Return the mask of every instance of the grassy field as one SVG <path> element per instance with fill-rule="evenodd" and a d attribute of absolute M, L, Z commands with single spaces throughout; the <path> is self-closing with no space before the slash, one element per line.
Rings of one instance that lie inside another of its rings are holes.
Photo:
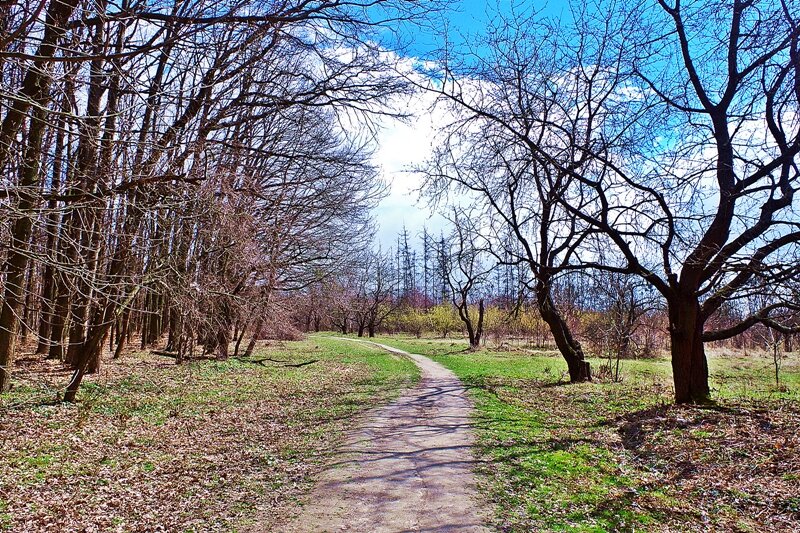
<path fill-rule="evenodd" d="M 379 341 L 412 352 L 428 355 L 454 371 L 470 387 L 478 412 L 477 425 L 484 489 L 495 506 L 495 526 L 502 531 L 800 531 L 800 361 L 796 354 L 783 363 L 782 387 L 776 389 L 768 357 L 710 357 L 713 393 L 718 405 L 704 408 L 671 406 L 670 364 L 666 360 L 624 361 L 621 384 L 603 380 L 577 385 L 565 384 L 565 363 L 553 354 L 494 351 L 465 352 L 463 341 L 383 336 Z M 592 360 L 595 370 L 602 361 Z"/>
<path fill-rule="evenodd" d="M 376 348 L 344 341 L 316 338 L 258 349 L 253 362 L 239 360 L 194 362 L 178 366 L 168 359 L 144 354 L 128 354 L 117 362 L 105 362 L 101 373 L 87 380 L 75 405 L 54 403 L 59 387 L 66 383 L 68 371 L 59 364 L 32 357 L 18 361 L 18 378 L 11 393 L 0 396 L 0 529 L 15 531 L 236 531 L 254 519 L 267 523 L 307 488 L 310 479 L 357 413 L 393 396 L 419 377 L 414 364 Z M 288 366 L 310 361 L 316 361 L 299 367 Z"/>
<path fill-rule="evenodd" d="M 18 378 L 11 393 L 0 396 L 0 529 L 23 531 L 238 531 L 253 521 L 270 524 L 302 494 L 355 415 L 378 402 L 386 401 L 419 377 L 414 364 L 371 346 L 317 336 L 304 341 L 262 347 L 251 361 L 199 361 L 178 366 L 168 359 L 145 354 L 128 354 L 118 362 L 106 362 L 100 375 L 90 377 L 74 406 L 53 402 L 68 373 L 61 365 L 32 357 L 18 361 Z M 781 388 L 775 388 L 770 361 L 766 356 L 710 357 L 716 407 L 671 407 L 670 365 L 666 360 L 624 361 L 621 384 L 602 378 L 590 384 L 566 385 L 564 361 L 550 353 L 490 350 L 469 353 L 463 341 L 382 336 L 378 341 L 432 357 L 457 373 L 469 387 L 476 405 L 482 487 L 495 508 L 494 525 L 500 531 L 800 531 L 800 361 L 795 354 L 784 363 Z"/>

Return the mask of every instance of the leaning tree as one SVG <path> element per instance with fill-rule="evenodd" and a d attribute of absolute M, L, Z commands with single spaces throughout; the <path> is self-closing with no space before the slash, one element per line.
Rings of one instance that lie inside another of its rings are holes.
<path fill-rule="evenodd" d="M 561 197 L 575 179 L 571 174 L 560 171 L 559 165 L 581 165 L 583 157 L 568 143 L 551 132 L 555 123 L 578 138 L 589 134 L 580 118 L 575 118 L 567 103 L 577 89 L 572 84 L 557 81 L 568 68 L 561 53 L 562 35 L 557 29 L 540 22 L 534 16 L 505 20 L 499 17 L 476 47 L 444 58 L 425 73 L 421 85 L 438 96 L 438 104 L 446 107 L 451 119 L 442 125 L 438 143 L 431 158 L 421 170 L 425 176 L 424 191 L 434 201 L 452 200 L 455 204 L 468 203 L 482 221 L 473 225 L 481 231 L 499 261 L 509 266 L 524 266 L 529 273 L 523 278 L 568 367 L 571 382 L 590 380 L 590 368 L 581 345 L 553 297 L 553 290 L 558 278 L 572 268 L 575 255 L 586 239 L 586 224 L 562 205 Z M 558 164 L 541 157 L 545 149 Z"/>

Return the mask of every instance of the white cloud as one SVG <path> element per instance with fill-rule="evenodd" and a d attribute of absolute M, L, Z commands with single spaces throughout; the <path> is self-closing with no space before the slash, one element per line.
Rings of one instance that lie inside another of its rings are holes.
<path fill-rule="evenodd" d="M 404 224 L 410 236 L 415 238 L 422 233 L 423 226 L 436 235 L 445 227 L 446 221 L 429 208 L 425 199 L 419 197 L 418 190 L 422 183 L 422 177 L 412 169 L 422 164 L 431 155 L 435 139 L 437 125 L 445 124 L 444 109 L 434 106 L 435 98 L 433 94 L 420 91 L 398 106 L 400 111 L 410 114 L 411 118 L 405 121 L 387 118 L 381 122 L 377 138 L 378 147 L 373 157 L 390 188 L 388 196 L 381 202 L 374 214 L 379 226 L 377 237 L 381 247 L 386 248 L 393 246 Z"/>

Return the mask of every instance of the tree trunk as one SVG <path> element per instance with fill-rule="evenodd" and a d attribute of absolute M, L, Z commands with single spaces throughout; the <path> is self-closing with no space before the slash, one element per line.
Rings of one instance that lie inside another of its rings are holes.
<path fill-rule="evenodd" d="M 151 300 L 150 319 L 148 323 L 148 328 L 147 335 L 148 345 L 156 345 L 158 342 L 163 332 L 162 327 L 162 295 L 154 293 Z"/>
<path fill-rule="evenodd" d="M 179 352 L 178 347 L 181 341 L 181 320 L 179 312 L 173 305 L 169 311 L 169 317 L 168 321 L 169 323 L 166 347 L 166 351 Z"/>
<path fill-rule="evenodd" d="M 107 304 L 102 307 L 97 306 L 87 331 L 86 339 L 79 349 L 76 353 L 76 358 L 74 362 L 75 370 L 65 392 L 64 397 L 64 402 L 74 402 L 80 385 L 90 363 L 94 359 L 99 357 L 99 352 L 109 326 L 108 325 L 111 316 L 112 305 Z"/>
<path fill-rule="evenodd" d="M 230 336 L 231 332 L 228 324 L 219 325 L 215 339 L 216 343 L 217 359 L 220 360 L 224 360 L 228 359 L 229 353 Z"/>
<path fill-rule="evenodd" d="M 45 267 L 43 275 L 43 284 L 41 294 L 41 306 L 39 319 L 38 336 L 38 342 L 36 352 L 38 354 L 45 354 L 49 351 L 53 309 L 53 298 L 55 293 L 54 286 L 55 282 L 53 268 L 48 263 Z"/>
<path fill-rule="evenodd" d="M 25 216 L 34 208 L 36 200 L 33 191 L 39 179 L 40 171 L 39 163 L 42 142 L 45 126 L 44 111 L 37 109 L 32 118 L 25 155 L 21 172 L 19 199 L 16 208 L 22 215 L 14 223 L 11 230 L 11 246 L 7 256 L 5 267 L 6 275 L 3 301 L 0 313 L 0 393 L 10 389 L 12 359 L 16 348 L 16 338 L 20 326 L 18 318 L 22 308 L 25 279 L 28 262 L 28 250 L 32 229 L 32 216 Z"/>
<path fill-rule="evenodd" d="M 478 341 L 476 338 L 475 333 L 470 320 L 464 320 L 465 327 L 466 327 L 470 350 L 477 349 L 478 345 Z"/>
<path fill-rule="evenodd" d="M 21 315 L 22 320 L 21 327 L 21 338 L 24 343 L 27 339 L 32 330 L 30 325 L 34 323 L 34 312 L 32 299 L 35 292 L 35 278 L 36 280 L 35 263 L 32 261 L 28 261 L 28 266 L 27 270 L 25 295 L 23 309 Z"/>
<path fill-rule="evenodd" d="M 127 339 L 130 317 L 130 310 L 126 309 L 123 314 L 117 336 L 117 344 L 113 355 L 113 359 L 119 359 L 124 348 Z"/>
<path fill-rule="evenodd" d="M 478 349 L 482 340 L 484 316 L 485 312 L 484 300 L 480 298 L 478 309 L 478 320 L 474 336 L 474 345 L 471 345 L 471 348 Z"/>
<path fill-rule="evenodd" d="M 253 329 L 252 336 L 247 346 L 243 357 L 247 358 L 251 357 L 255 348 L 260 331 L 263 325 L 264 317 L 260 315 Z"/>
<path fill-rule="evenodd" d="M 101 337 L 99 343 L 94 348 L 88 359 L 86 367 L 86 374 L 93 374 L 99 372 L 101 363 L 101 356 L 104 345 L 108 338 L 108 334 L 110 330 L 110 327 L 105 329 L 105 331 Z"/>
<path fill-rule="evenodd" d="M 78 354 L 86 340 L 86 322 L 88 318 L 89 308 L 84 295 L 80 294 L 80 288 L 76 293 L 75 298 L 78 302 L 73 302 L 71 306 L 70 316 L 69 343 L 67 347 L 66 361 L 71 365 L 75 366 L 79 356 Z M 84 289 L 88 292 L 88 286 L 84 285 Z"/>
<path fill-rule="evenodd" d="M 542 319 L 548 325 L 557 347 L 567 364 L 570 377 L 570 382 L 574 383 L 586 381 L 591 381 L 591 372 L 589 362 L 585 361 L 585 357 L 580 344 L 572 335 L 566 322 L 557 311 L 548 290 L 540 287 L 537 293 L 537 302 Z"/>
<path fill-rule="evenodd" d="M 70 295 L 69 288 L 65 279 L 66 273 L 55 271 L 55 279 L 54 292 L 56 296 L 54 302 L 53 312 L 51 316 L 50 344 L 48 358 L 63 361 L 65 356 L 64 343 L 64 333 L 66 328 L 69 309 L 69 305 Z"/>
<path fill-rule="evenodd" d="M 246 331 L 246 327 L 242 327 L 240 331 L 236 331 L 238 328 L 238 324 L 234 332 L 234 337 L 236 340 L 233 356 L 234 358 L 238 357 L 239 352 L 242 341 Z"/>
<path fill-rule="evenodd" d="M 710 391 L 708 380 L 708 368 L 702 339 L 703 323 L 697 298 L 677 298 L 669 303 L 671 354 L 676 403 L 680 404 L 693 403 L 703 403 L 709 401 Z"/>

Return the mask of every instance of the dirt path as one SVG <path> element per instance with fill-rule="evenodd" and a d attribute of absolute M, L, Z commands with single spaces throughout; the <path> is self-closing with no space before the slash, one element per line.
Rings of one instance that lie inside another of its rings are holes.
<path fill-rule="evenodd" d="M 388 350 L 411 358 L 421 369 L 421 382 L 394 402 L 369 414 L 363 425 L 348 438 L 335 464 L 326 471 L 308 497 L 298 517 L 277 530 L 287 533 L 310 532 L 392 532 L 487 532 L 480 511 L 481 505 L 472 471 L 475 461 L 471 448 L 473 440 L 469 417 L 472 407 L 462 384 L 452 372 L 426 357 L 379 345 Z"/>

